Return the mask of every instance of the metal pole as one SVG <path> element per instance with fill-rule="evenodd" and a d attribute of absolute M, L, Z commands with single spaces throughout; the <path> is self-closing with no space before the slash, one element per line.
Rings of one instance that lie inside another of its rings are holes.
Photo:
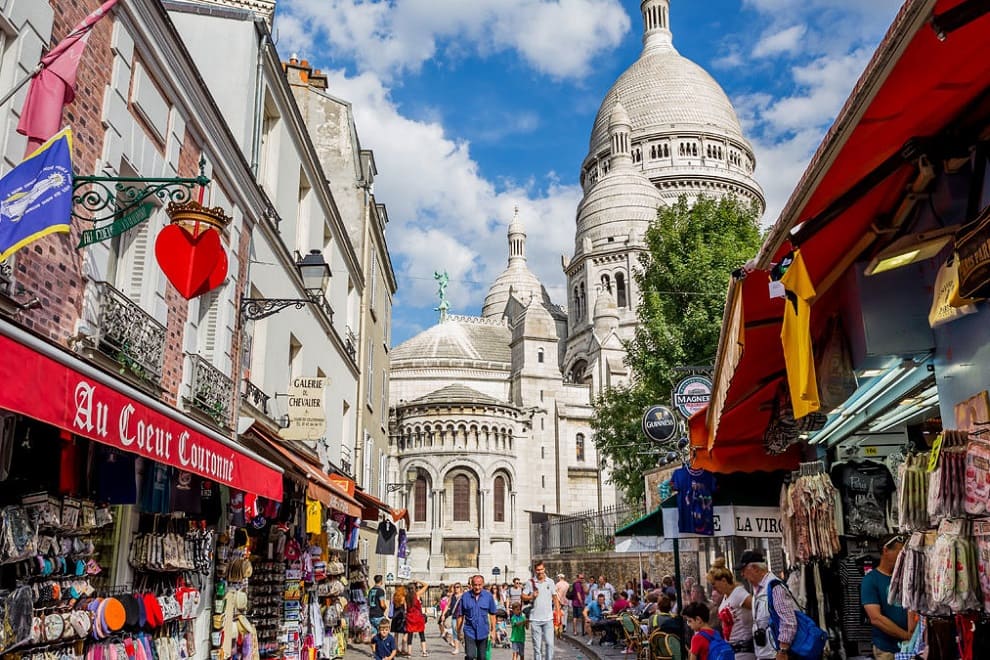
<path fill-rule="evenodd" d="M 39 63 L 35 69 L 26 76 L 17 82 L 0 100 L 0 106 L 4 105 L 8 101 L 25 85 L 39 73 L 43 69 L 43 65 Z"/>
<path fill-rule="evenodd" d="M 683 600 L 681 578 L 679 539 L 674 536 L 673 541 L 674 559 L 675 587 L 677 607 L 677 615 L 683 620 L 682 614 L 683 608 Z M 681 652 L 681 660 L 685 660 L 685 642 L 683 626 L 680 626 L 678 630 L 678 638 L 680 642 Z"/>

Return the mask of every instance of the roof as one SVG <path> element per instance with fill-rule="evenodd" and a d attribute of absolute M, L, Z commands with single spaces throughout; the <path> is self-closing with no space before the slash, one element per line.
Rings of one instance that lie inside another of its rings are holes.
<path fill-rule="evenodd" d="M 664 202 L 661 194 L 645 175 L 628 163 L 619 163 L 592 186 L 585 195 L 578 207 L 575 254 L 583 253 L 583 240 L 587 237 L 593 241 L 617 235 L 629 234 L 631 225 L 636 225 L 638 236 L 644 236 L 650 223 L 656 219 L 658 207 Z"/>
<path fill-rule="evenodd" d="M 391 363 L 393 367 L 400 367 L 403 362 L 421 361 L 425 360 L 446 361 L 454 360 L 490 363 L 504 363 L 507 368 L 511 360 L 511 352 L 509 346 L 511 339 L 511 330 L 503 323 L 476 317 L 448 316 L 446 320 L 426 330 L 397 346 L 391 353 Z"/>
<path fill-rule="evenodd" d="M 535 299 L 546 304 L 552 304 L 549 294 L 532 271 L 525 265 L 525 261 L 518 260 L 513 262 L 495 279 L 490 288 L 483 303 L 482 317 L 492 319 L 501 319 L 509 299 L 510 293 L 524 305 L 528 305 L 531 299 Z"/>
<path fill-rule="evenodd" d="M 830 306 L 834 306 L 841 287 L 832 288 L 855 263 L 856 259 L 877 240 L 871 224 L 897 208 L 915 171 L 904 147 L 913 137 L 930 138 L 942 144 L 948 129 L 966 121 L 973 102 L 990 90 L 990 68 L 985 66 L 984 45 L 990 29 L 990 15 L 982 14 L 939 40 L 929 20 L 959 6 L 963 0 L 907 0 L 810 163 L 758 255 L 755 272 L 730 287 L 716 365 L 712 405 L 691 419 L 692 445 L 712 451 L 699 453 L 696 465 L 718 470 L 765 462 L 767 457 L 753 449 L 761 444 L 775 390 L 785 373 L 780 338 L 782 299 L 768 299 L 765 269 L 798 244 L 818 296 L 812 310 L 812 338 L 820 336 Z"/>
<path fill-rule="evenodd" d="M 488 395 L 461 384 L 451 384 L 411 401 L 407 405 L 458 403 L 478 403 L 490 405 L 510 405 L 505 401 L 500 401 Z"/>

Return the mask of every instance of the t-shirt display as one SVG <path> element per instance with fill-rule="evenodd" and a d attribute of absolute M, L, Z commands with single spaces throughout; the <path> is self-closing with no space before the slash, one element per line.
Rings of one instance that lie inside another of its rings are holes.
<path fill-rule="evenodd" d="M 383 520 L 378 527 L 378 536 L 376 546 L 376 554 L 381 555 L 395 555 L 396 551 L 396 546 L 397 528 L 394 524 L 387 520 Z"/>
<path fill-rule="evenodd" d="M 695 469 L 684 466 L 676 470 L 671 477 L 672 484 L 677 493 L 678 517 L 678 532 L 712 536 L 714 532 L 714 521 L 713 496 L 716 489 L 716 479 L 712 473 L 702 469 Z"/>
<path fill-rule="evenodd" d="M 810 328 L 811 308 L 810 301 L 815 297 L 816 292 L 804 264 L 800 249 L 794 251 L 792 262 L 780 279 L 786 293 L 786 300 L 782 325 L 781 338 L 794 419 L 799 419 L 812 412 L 819 410 L 820 406 Z"/>
<path fill-rule="evenodd" d="M 845 522 L 845 535 L 857 537 L 861 536 L 878 538 L 890 533 L 888 521 L 894 486 L 894 481 L 889 470 L 885 465 L 871 461 L 840 463 L 831 470 L 832 480 L 840 491 Z"/>

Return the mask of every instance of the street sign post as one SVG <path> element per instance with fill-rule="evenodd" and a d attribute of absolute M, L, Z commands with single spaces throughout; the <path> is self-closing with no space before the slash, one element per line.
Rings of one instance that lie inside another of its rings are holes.
<path fill-rule="evenodd" d="M 677 420 L 673 412 L 665 406 L 656 405 L 651 407 L 645 412 L 642 423 L 642 428 L 645 435 L 651 440 L 658 443 L 666 442 L 672 439 L 676 433 L 678 428 Z"/>
<path fill-rule="evenodd" d="M 502 573 L 500 567 L 496 566 L 492 569 L 492 575 L 494 576 L 498 576 Z"/>

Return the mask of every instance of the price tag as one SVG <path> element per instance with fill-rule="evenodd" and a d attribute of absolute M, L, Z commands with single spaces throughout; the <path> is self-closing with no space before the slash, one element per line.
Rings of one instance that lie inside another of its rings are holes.
<path fill-rule="evenodd" d="M 874 446 L 862 446 L 862 452 L 863 456 L 870 457 L 875 457 L 879 455 L 878 447 Z"/>
<path fill-rule="evenodd" d="M 933 472 L 937 465 L 939 456 L 942 446 L 943 438 L 943 434 L 939 433 L 936 437 L 931 449 L 928 467 L 928 472 Z"/>

